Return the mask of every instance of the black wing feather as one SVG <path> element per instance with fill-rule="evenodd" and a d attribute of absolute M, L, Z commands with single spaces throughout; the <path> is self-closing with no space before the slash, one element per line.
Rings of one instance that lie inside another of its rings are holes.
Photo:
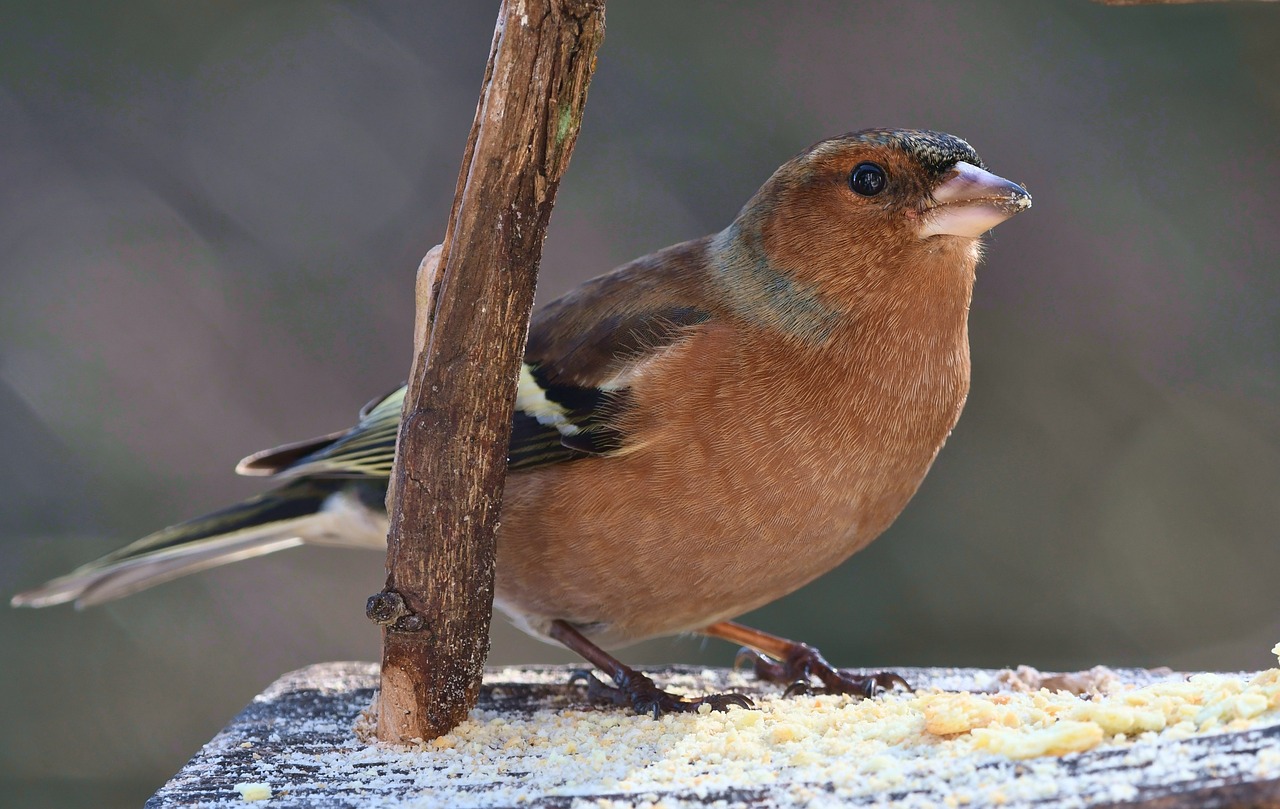
<path fill-rule="evenodd" d="M 537 312 L 531 324 L 520 394 L 513 419 L 508 464 L 514 472 L 622 450 L 629 439 L 621 425 L 630 403 L 630 390 L 607 386 L 627 366 L 686 337 L 691 331 L 713 319 L 714 303 L 699 298 L 704 286 L 697 280 L 705 259 L 706 239 L 663 250 L 589 282 Z M 347 433 L 312 442 L 301 442 L 251 456 L 246 471 L 276 473 L 284 477 L 388 478 L 390 473 L 406 389 L 401 387 L 362 408 L 358 424 Z"/>

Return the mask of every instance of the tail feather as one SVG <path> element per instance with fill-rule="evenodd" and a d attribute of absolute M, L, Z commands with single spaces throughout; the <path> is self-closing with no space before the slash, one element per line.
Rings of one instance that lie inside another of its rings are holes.
<path fill-rule="evenodd" d="M 74 601 L 77 608 L 93 606 L 126 596 L 185 575 L 302 544 L 303 538 L 274 530 L 263 536 L 252 536 L 206 544 L 166 558 L 140 557 L 97 568 L 86 566 L 31 590 L 15 595 L 11 600 L 11 606 L 45 607 Z"/>
<path fill-rule="evenodd" d="M 320 544 L 359 547 L 383 547 L 386 531 L 385 511 L 379 509 L 377 487 L 365 482 L 335 479 L 304 479 L 219 511 L 162 530 L 32 590 L 17 594 L 11 600 L 11 606 L 41 607 L 75 601 L 77 608 L 99 604 L 188 574 L 310 542 Z"/>
<path fill-rule="evenodd" d="M 341 431 L 317 438 L 294 442 L 257 452 L 241 460 L 236 467 L 237 474 L 248 476 L 273 476 L 281 474 L 300 460 L 323 450 L 345 436 L 348 431 Z"/>

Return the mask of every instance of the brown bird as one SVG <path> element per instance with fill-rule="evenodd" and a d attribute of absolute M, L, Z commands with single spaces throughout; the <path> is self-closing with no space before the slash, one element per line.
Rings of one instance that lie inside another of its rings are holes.
<path fill-rule="evenodd" d="M 970 381 L 967 317 L 983 233 L 1031 204 L 1024 188 L 987 172 L 971 145 L 949 134 L 912 130 L 865 130 L 820 142 L 782 165 L 722 232 L 661 250 L 587 282 L 534 315 L 522 369 L 498 544 L 496 603 L 521 629 L 572 648 L 609 676 L 612 687 L 585 673 L 593 693 L 650 713 L 748 703 L 732 693 L 687 700 L 666 692 L 601 649 L 669 634 L 698 632 L 754 649 L 757 673 L 787 683 L 818 678 L 828 690 L 869 695 L 902 681 L 895 675 L 858 676 L 837 671 L 814 648 L 748 628 L 729 620 L 799 588 L 862 549 L 888 527 L 912 497 L 960 415 Z M 383 548 L 388 527 L 384 500 L 404 393 L 403 387 L 366 407 L 352 430 L 260 453 L 241 462 L 238 472 L 281 477 L 284 486 L 214 514 L 166 529 L 11 600 L 22 606 L 99 603 L 190 572 L 304 543 Z"/>

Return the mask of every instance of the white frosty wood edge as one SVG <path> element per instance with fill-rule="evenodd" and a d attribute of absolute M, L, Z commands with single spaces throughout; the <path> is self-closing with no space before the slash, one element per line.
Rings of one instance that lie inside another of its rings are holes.
<path fill-rule="evenodd" d="M 1280 801 L 1280 710 L 1226 725 L 1246 729 L 1180 738 L 1152 734 L 1134 743 L 1100 745 L 1087 752 L 1016 760 L 953 743 L 953 737 L 928 737 L 902 746 L 894 734 L 923 729 L 920 711 L 905 709 L 908 694 L 861 702 L 835 697 L 780 699 L 780 690 L 731 671 L 690 667 L 649 669 L 659 683 L 691 694 L 738 689 L 758 700 L 761 711 L 651 718 L 587 706 L 582 689 L 565 686 L 572 668 L 547 667 L 488 670 L 479 706 L 460 731 L 416 749 L 370 746 L 356 738 L 353 727 L 373 700 L 378 668 L 370 663 L 328 663 L 287 674 L 262 693 L 145 805 L 150 809 L 186 806 L 231 806 L 300 807 L 662 807 L 919 806 L 1152 807 L 1277 805 Z M 969 669 L 897 669 L 919 689 L 984 692 L 1006 689 L 995 672 Z M 1174 684 L 1187 675 L 1118 669 L 1113 672 L 1125 685 Z"/>

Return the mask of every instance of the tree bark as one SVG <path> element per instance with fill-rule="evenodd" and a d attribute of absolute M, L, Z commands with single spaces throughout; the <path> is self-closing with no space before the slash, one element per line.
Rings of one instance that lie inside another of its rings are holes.
<path fill-rule="evenodd" d="M 436 259 L 429 255 L 420 271 L 416 347 L 392 477 L 386 589 L 369 600 L 369 616 L 384 626 L 378 737 L 391 742 L 434 738 L 457 726 L 476 702 L 485 658 L 494 589 L 495 534 L 503 488 L 512 413 L 543 240 L 557 189 L 578 134 L 587 89 L 604 31 L 604 0 L 503 0 L 477 111 L 466 147 L 446 236 Z"/>

